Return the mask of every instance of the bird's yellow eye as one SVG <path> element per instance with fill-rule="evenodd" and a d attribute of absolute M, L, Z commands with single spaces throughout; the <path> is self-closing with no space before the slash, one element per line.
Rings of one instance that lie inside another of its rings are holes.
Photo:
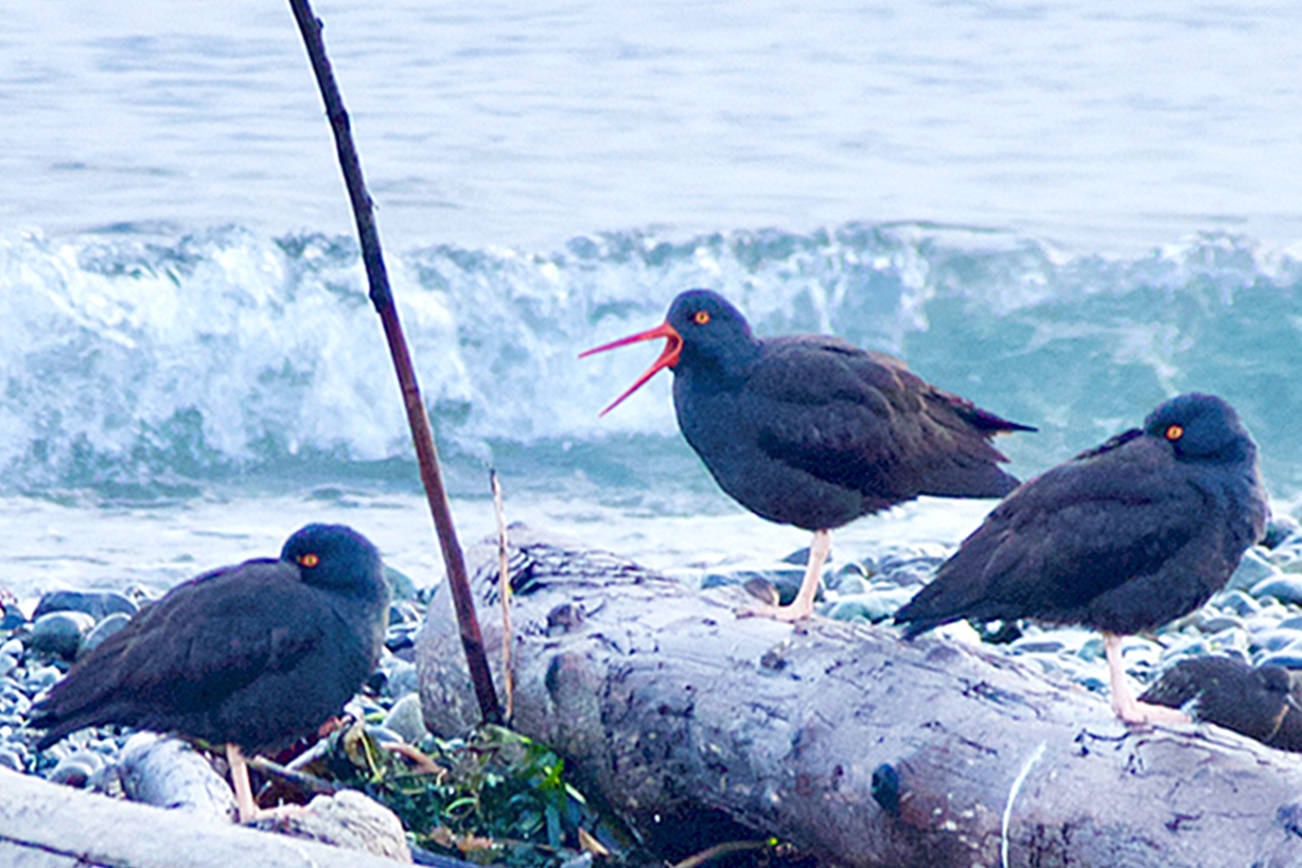
<path fill-rule="evenodd" d="M 308 568 L 315 567 L 319 562 L 319 557 L 314 553 L 307 553 L 297 557 L 297 562 L 301 565 Z"/>
<path fill-rule="evenodd" d="M 1172 424 L 1165 429 L 1164 436 L 1171 441 L 1175 441 L 1181 438 L 1184 432 L 1184 428 L 1177 424 Z"/>
<path fill-rule="evenodd" d="M 700 310 L 693 315 L 693 321 L 698 325 L 706 325 L 710 320 L 710 315 L 708 311 Z"/>

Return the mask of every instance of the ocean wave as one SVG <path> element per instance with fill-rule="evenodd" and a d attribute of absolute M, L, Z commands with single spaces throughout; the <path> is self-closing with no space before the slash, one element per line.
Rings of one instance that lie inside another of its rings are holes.
<path fill-rule="evenodd" d="M 1302 369 L 1302 260 L 1239 235 L 1206 234 L 1132 258 L 1068 255 L 1041 241 L 971 227 L 852 223 L 809 233 L 746 229 L 681 238 L 658 229 L 590 234 L 549 252 L 434 245 L 389 255 L 394 291 L 441 446 L 473 464 L 507 453 L 560 455 L 574 443 L 593 449 L 631 437 L 667 443 L 676 437 L 667 384 L 647 387 L 606 418 L 595 414 L 654 357 L 650 347 L 578 360 L 581 349 L 658 323 L 671 297 L 690 285 L 716 288 L 746 311 L 757 333 L 825 332 L 905 357 L 922 376 L 1043 431 L 1008 443 L 1017 471 L 1030 473 L 1137 421 L 1164 396 L 1193 388 L 1221 393 L 1238 406 L 1259 440 L 1276 494 L 1293 492 L 1301 479 L 1295 372 Z M 0 237 L 3 391 L 0 395 L 0 465 L 7 490 L 110 486 L 155 489 L 244 474 L 337 467 L 390 469 L 411 453 L 401 400 L 353 241 L 312 233 L 270 238 L 236 225 L 186 234 L 148 226 L 59 238 L 30 233 Z M 633 462 L 627 473 L 645 481 L 651 472 Z"/>

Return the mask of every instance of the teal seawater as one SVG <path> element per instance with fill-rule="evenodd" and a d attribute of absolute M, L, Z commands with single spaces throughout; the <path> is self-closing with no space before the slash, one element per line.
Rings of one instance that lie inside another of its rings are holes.
<path fill-rule="evenodd" d="M 528 485 L 614 501 L 632 497 L 651 511 L 710 508 L 712 486 L 676 433 L 665 374 L 604 419 L 596 413 L 655 357 L 649 344 L 579 361 L 580 350 L 658 323 L 671 297 L 688 286 L 714 287 L 743 308 L 757 333 L 825 332 L 901 356 L 923 377 L 1041 431 L 1002 441 L 1018 474 L 1033 474 L 1137 422 L 1161 399 L 1189 389 L 1216 392 L 1238 407 L 1259 443 L 1271 494 L 1291 499 L 1302 484 L 1302 259 L 1239 235 L 1207 233 L 1135 256 L 1082 255 L 1009 233 L 914 223 L 850 223 L 808 233 L 744 229 L 688 237 L 650 229 L 580 236 L 551 251 L 428 245 L 390 253 L 395 292 L 454 486 L 478 492 L 486 465 L 506 467 Z M 0 491 L 7 494 L 89 489 L 128 497 L 182 496 L 233 481 L 276 488 L 343 479 L 408 489 L 416 484 L 402 405 L 352 240 L 315 234 L 268 236 L 243 226 L 172 236 L 142 227 L 58 237 L 16 232 L 0 238 L 0 316 L 7 325 L 0 349 Z"/>

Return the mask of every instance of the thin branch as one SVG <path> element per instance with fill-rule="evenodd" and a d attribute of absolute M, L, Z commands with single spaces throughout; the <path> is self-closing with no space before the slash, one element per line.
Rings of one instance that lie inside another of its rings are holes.
<path fill-rule="evenodd" d="M 499 579 L 499 594 L 501 602 L 503 627 L 503 637 L 502 646 L 503 662 L 502 667 L 505 697 L 505 719 L 509 722 L 513 716 L 514 679 L 511 667 L 511 655 L 512 635 L 510 615 L 511 591 L 508 564 L 508 542 L 501 487 L 495 469 L 490 469 L 490 485 L 492 493 L 498 533 Z"/>
<path fill-rule="evenodd" d="M 440 544 L 469 671 L 484 722 L 500 723 L 501 715 L 486 659 L 467 578 L 463 554 L 456 535 L 428 417 L 390 289 L 373 212 L 372 201 L 364 183 L 360 163 L 351 135 L 349 119 L 327 58 L 321 34 L 322 25 L 311 10 L 308 0 L 289 0 L 305 44 L 321 92 L 334 135 L 338 155 L 355 218 L 372 303 L 380 316 L 403 397 L 422 478 Z"/>

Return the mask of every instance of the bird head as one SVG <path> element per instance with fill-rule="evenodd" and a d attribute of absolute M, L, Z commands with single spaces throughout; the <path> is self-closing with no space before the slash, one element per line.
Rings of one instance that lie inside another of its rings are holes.
<path fill-rule="evenodd" d="M 677 366 L 685 352 L 692 358 L 712 361 L 723 366 L 740 352 L 750 352 L 755 342 L 744 316 L 723 297 L 712 291 L 704 289 L 692 289 L 681 293 L 673 300 L 662 324 L 651 329 L 584 351 L 580 358 L 640 341 L 664 338 L 666 343 L 660 355 L 632 385 L 600 412 L 604 416 L 662 369 Z"/>
<path fill-rule="evenodd" d="M 297 565 L 304 581 L 308 584 L 336 591 L 366 593 L 375 591 L 376 585 L 384 586 L 382 562 L 377 549 L 366 537 L 346 525 L 310 524 L 292 534 L 282 548 L 281 559 Z"/>
<path fill-rule="evenodd" d="M 1256 451 L 1253 442 L 1234 409 L 1225 401 L 1213 395 L 1189 393 L 1173 398 L 1161 404 L 1150 413 L 1144 424 L 1145 433 L 1170 444 L 1178 459 L 1228 462 L 1254 458 Z"/>

